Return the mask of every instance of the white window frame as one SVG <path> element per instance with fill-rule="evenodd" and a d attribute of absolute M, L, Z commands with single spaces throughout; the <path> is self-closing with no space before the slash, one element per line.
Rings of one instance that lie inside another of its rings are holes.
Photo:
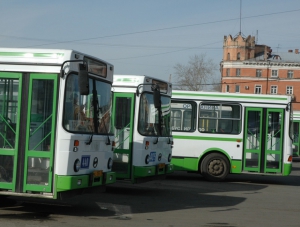
<path fill-rule="evenodd" d="M 236 93 L 240 93 L 240 85 L 235 85 L 235 91 Z"/>
<path fill-rule="evenodd" d="M 262 85 L 255 85 L 255 89 L 254 93 L 257 94 L 262 94 Z M 260 92 L 257 92 L 258 91 Z"/>
<path fill-rule="evenodd" d="M 287 78 L 293 78 L 294 72 L 293 70 L 288 70 L 287 73 Z"/>
<path fill-rule="evenodd" d="M 256 77 L 262 77 L 262 70 L 260 69 L 256 69 Z"/>
<path fill-rule="evenodd" d="M 230 86 L 228 85 L 227 84 L 225 90 L 226 88 L 226 91 L 224 91 L 228 93 L 230 90 Z"/>
<path fill-rule="evenodd" d="M 230 75 L 230 69 L 228 67 L 226 70 L 226 76 L 229 77 Z"/>
<path fill-rule="evenodd" d="M 277 87 L 278 89 L 277 85 L 271 85 L 270 88 L 270 94 L 277 94 Z"/>
<path fill-rule="evenodd" d="M 291 95 L 293 94 L 293 86 L 286 86 L 286 94 Z"/>
<path fill-rule="evenodd" d="M 241 74 L 241 70 L 242 69 L 238 68 L 236 70 L 236 75 L 238 78 Z"/>
<path fill-rule="evenodd" d="M 271 77 L 276 78 L 274 77 L 278 77 L 278 70 L 271 70 Z"/>

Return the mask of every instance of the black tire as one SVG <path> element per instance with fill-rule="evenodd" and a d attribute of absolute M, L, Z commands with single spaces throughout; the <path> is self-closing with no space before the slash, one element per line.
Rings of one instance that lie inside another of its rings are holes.
<path fill-rule="evenodd" d="M 230 168 L 228 159 L 222 154 L 216 153 L 211 153 L 206 156 L 203 160 L 201 164 L 201 174 L 209 181 L 222 181 L 225 179 L 229 172 L 229 168 Z"/>

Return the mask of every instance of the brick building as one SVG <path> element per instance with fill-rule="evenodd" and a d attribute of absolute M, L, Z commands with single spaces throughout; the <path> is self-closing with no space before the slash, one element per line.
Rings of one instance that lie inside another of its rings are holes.
<path fill-rule="evenodd" d="M 271 47 L 264 45 L 256 45 L 254 36 L 244 37 L 240 34 L 235 37 L 230 36 L 224 36 L 223 49 L 223 59 L 221 63 L 221 74 L 222 92 L 238 93 L 277 94 L 287 94 L 293 96 L 293 110 L 300 110 L 300 58 L 299 49 L 289 50 L 284 53 L 273 53 Z"/>

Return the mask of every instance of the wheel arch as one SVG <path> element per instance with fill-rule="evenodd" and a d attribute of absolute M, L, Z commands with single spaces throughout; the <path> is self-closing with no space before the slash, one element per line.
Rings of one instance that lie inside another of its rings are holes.
<path fill-rule="evenodd" d="M 217 153 L 222 154 L 226 157 L 228 161 L 230 166 L 229 167 L 229 171 L 231 174 L 231 167 L 230 169 L 231 163 L 231 159 L 229 155 L 225 150 L 218 148 L 210 148 L 206 150 L 205 150 L 199 158 L 198 166 L 198 170 L 200 174 L 201 172 L 201 166 L 204 158 L 208 155 L 212 153 Z"/>

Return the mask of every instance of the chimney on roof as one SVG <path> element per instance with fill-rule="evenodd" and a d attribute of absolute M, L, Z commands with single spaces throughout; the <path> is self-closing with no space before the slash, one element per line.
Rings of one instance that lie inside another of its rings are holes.
<path fill-rule="evenodd" d="M 294 51 L 292 50 L 288 50 L 289 53 L 292 53 Z"/>
<path fill-rule="evenodd" d="M 299 49 L 295 49 L 295 54 L 299 54 Z"/>

